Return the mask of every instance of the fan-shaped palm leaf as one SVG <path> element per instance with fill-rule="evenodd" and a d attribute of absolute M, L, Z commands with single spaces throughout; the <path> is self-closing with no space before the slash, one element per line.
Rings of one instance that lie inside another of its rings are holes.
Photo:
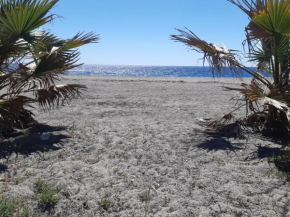
<path fill-rule="evenodd" d="M 252 21 L 274 35 L 278 33 L 285 36 L 289 37 L 290 35 L 290 1 L 288 0 L 267 0 L 266 3 L 267 7 L 261 10 L 255 11 L 253 14 Z"/>
<path fill-rule="evenodd" d="M 1 32 L 2 33 L 0 37 L 7 37 L 18 39 L 18 37 L 22 37 L 26 34 L 40 27 L 49 22 L 53 19 L 53 15 L 46 16 L 47 14 L 58 1 L 59 0 L 44 0 L 38 1 L 40 0 L 26 1 L 17 1 L 13 0 L 11 1 L 2 1 L 1 4 L 0 24 Z"/>
<path fill-rule="evenodd" d="M 99 36 L 92 33 L 78 33 L 73 38 L 66 40 L 60 39 L 49 32 L 44 30 L 39 30 L 40 27 L 49 22 L 56 17 L 52 14 L 48 14 L 49 10 L 60 0 L 0 0 L 0 92 L 4 92 L 0 97 L 0 136 L 12 131 L 17 124 L 35 121 L 32 119 L 32 112 L 24 108 L 37 101 L 44 110 L 48 110 L 55 106 L 59 106 L 75 97 L 79 96 L 81 91 L 85 89 L 85 86 L 76 84 L 62 85 L 55 85 L 55 81 L 59 80 L 60 75 L 65 74 L 65 71 L 81 65 L 78 63 L 80 54 L 75 48 L 90 43 L 98 42 Z"/>

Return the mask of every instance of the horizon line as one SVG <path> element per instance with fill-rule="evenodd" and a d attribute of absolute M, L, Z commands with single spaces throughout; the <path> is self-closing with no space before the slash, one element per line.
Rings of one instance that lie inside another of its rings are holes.
<path fill-rule="evenodd" d="M 81 67 L 82 65 L 86 65 L 103 66 L 140 66 L 147 67 L 145 66 L 150 67 L 206 67 L 210 68 L 210 66 L 206 65 L 205 66 L 201 65 L 149 65 L 151 64 L 147 65 L 141 64 L 140 65 L 136 64 L 128 65 L 130 64 L 105 64 L 89 63 L 82 63 Z M 247 66 L 245 67 L 251 68 L 255 68 L 255 66 Z"/>

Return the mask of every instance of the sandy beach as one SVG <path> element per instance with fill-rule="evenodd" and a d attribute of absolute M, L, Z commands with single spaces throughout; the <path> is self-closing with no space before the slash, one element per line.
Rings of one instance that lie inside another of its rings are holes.
<path fill-rule="evenodd" d="M 225 138 L 207 135 L 201 132 L 202 128 L 197 123 L 197 119 L 218 117 L 232 110 L 234 103 L 228 101 L 237 93 L 223 90 L 221 86 L 237 86 L 242 82 L 237 79 L 185 78 L 149 78 L 81 76 L 66 76 L 63 83 L 87 84 L 87 91 L 83 93 L 82 98 L 78 98 L 58 109 L 45 113 L 36 108 L 35 117 L 39 124 L 36 128 L 29 131 L 26 136 L 0 143 L 0 195 L 21 197 L 28 201 L 33 212 L 42 216 L 66 216 L 79 217 L 94 216 L 123 217 L 127 216 L 186 217 L 231 217 L 235 216 L 264 217 L 275 217 L 290 216 L 290 202 L 289 183 L 269 160 L 281 148 L 281 144 L 264 138 L 258 135 L 252 135 L 247 139 Z M 33 185 L 39 178 L 54 186 L 61 186 L 58 203 L 49 211 L 41 212 L 35 197 Z M 49 140 L 40 140 L 41 133 L 48 133 Z M 246 112 L 241 110 L 236 116 L 243 116 Z"/>

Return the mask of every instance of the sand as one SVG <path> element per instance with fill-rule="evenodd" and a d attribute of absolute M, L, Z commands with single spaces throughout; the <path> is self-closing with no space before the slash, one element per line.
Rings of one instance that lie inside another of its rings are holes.
<path fill-rule="evenodd" d="M 278 176 L 279 172 L 274 165 L 268 162 L 273 153 L 278 153 L 281 145 L 257 135 L 251 135 L 247 140 L 217 137 L 204 134 L 198 130 L 197 119 L 218 117 L 232 109 L 233 103 L 228 100 L 237 93 L 222 90 L 222 86 L 238 86 L 241 81 L 233 79 L 179 78 L 143 78 L 67 76 L 65 82 L 86 84 L 88 89 L 83 95 L 82 99 L 78 98 L 57 110 L 45 113 L 35 108 L 36 118 L 40 124 L 37 129 L 29 132 L 27 138 L 20 138 L 10 142 L 18 144 L 18 148 L 8 148 L 8 141 L 0 143 L 0 189 L 2 194 L 17 197 L 24 197 L 30 202 L 33 212 L 46 216 L 123 216 L 197 217 L 268 216 L 290 216 L 290 203 L 289 182 L 282 176 Z M 59 194 L 60 200 L 52 210 L 42 213 L 35 200 L 33 185 L 39 177 L 54 186 L 60 185 L 62 189 Z M 44 141 L 40 139 L 41 133 L 49 133 L 50 138 Z M 244 115 L 245 111 L 241 110 L 237 115 Z M 107 208 L 104 201 L 108 202 Z"/>

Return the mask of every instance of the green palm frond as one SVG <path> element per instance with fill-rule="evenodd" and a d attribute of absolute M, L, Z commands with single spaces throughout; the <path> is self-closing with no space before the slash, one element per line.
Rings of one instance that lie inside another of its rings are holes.
<path fill-rule="evenodd" d="M 272 73 L 271 69 L 272 65 L 271 64 L 273 53 L 271 47 L 271 43 L 269 40 L 265 39 L 264 40 L 260 40 L 256 45 L 251 51 L 249 55 L 249 61 L 256 62 L 257 62 L 258 66 L 258 70 L 269 73 L 269 74 Z M 268 71 L 265 71 L 266 70 Z"/>
<path fill-rule="evenodd" d="M 76 48 L 89 43 L 97 43 L 97 42 L 99 39 L 99 35 L 95 35 L 95 34 L 91 32 L 86 34 L 83 33 L 79 33 L 75 35 L 72 39 L 66 40 L 63 46 L 62 45 L 62 50 L 68 50 Z"/>
<path fill-rule="evenodd" d="M 75 64 L 78 62 L 80 54 L 78 51 L 70 51 L 66 52 L 63 52 L 51 54 L 49 54 L 45 56 L 40 58 L 38 63 L 32 75 L 32 77 L 38 77 L 48 72 L 54 71 L 60 73 L 75 67 L 79 66 L 79 64 Z"/>
<path fill-rule="evenodd" d="M 1 3 L 0 18 L 0 22 L 1 34 L 0 38 L 5 37 L 9 37 L 12 39 L 18 40 L 19 37 L 24 36 L 30 32 L 44 25 L 52 20 L 54 16 L 46 14 L 54 7 L 58 0 L 45 0 L 37 1 L 39 0 L 27 1 L 11 1 L 2 1 Z"/>
<path fill-rule="evenodd" d="M 66 71 L 80 65 L 79 60 L 80 53 L 76 48 L 89 43 L 95 43 L 99 40 L 99 36 L 92 33 L 78 33 L 72 38 L 67 40 L 59 38 L 48 31 L 39 28 L 54 19 L 56 15 L 49 13 L 59 0 L 0 0 L 0 90 L 2 94 L 0 97 L 0 137 L 10 134 L 18 124 L 35 122 L 32 117 L 33 113 L 26 108 L 37 101 L 44 110 L 48 110 L 52 107 L 57 107 L 77 96 L 86 88 L 83 85 L 73 84 L 59 86 L 55 84 Z"/>
<path fill-rule="evenodd" d="M 31 89 L 37 88 L 38 87 L 43 88 L 47 88 L 51 85 L 53 85 L 55 80 L 59 80 L 59 75 L 64 75 L 67 70 L 77 67 L 81 65 L 77 63 L 79 59 L 80 53 L 77 51 L 68 51 L 66 52 L 56 53 L 49 55 L 44 56 L 40 58 L 38 63 L 36 63 L 35 67 L 28 77 L 27 80 L 27 84 L 29 84 Z"/>
<path fill-rule="evenodd" d="M 21 0 L 9 0 L 7 1 L 1 1 L 0 4 L 0 64 L 3 65 L 6 59 L 15 57 L 22 58 L 28 53 L 30 48 L 30 43 L 34 40 L 29 40 L 31 31 L 35 30 L 54 19 L 54 15 L 47 15 L 49 11 L 59 0 L 33 0 L 29 1 Z"/>
<path fill-rule="evenodd" d="M 273 74 L 274 82 L 277 86 L 280 80 L 281 74 L 288 70 L 289 66 L 289 48 L 290 26 L 290 0 L 253 0 L 249 1 L 245 0 L 228 0 L 232 3 L 236 5 L 244 11 L 250 17 L 250 24 L 246 27 L 247 39 L 251 60 L 256 60 L 258 63 L 258 67 L 268 65 Z M 263 43 L 267 40 L 267 49 L 256 49 L 256 44 Z M 263 51 L 265 52 L 263 56 Z"/>
<path fill-rule="evenodd" d="M 285 36 L 290 37 L 290 1 L 288 0 L 269 0 L 265 2 L 267 3 L 267 7 L 264 9 L 257 11 L 253 13 L 252 21 L 274 35 L 278 33 Z"/>

